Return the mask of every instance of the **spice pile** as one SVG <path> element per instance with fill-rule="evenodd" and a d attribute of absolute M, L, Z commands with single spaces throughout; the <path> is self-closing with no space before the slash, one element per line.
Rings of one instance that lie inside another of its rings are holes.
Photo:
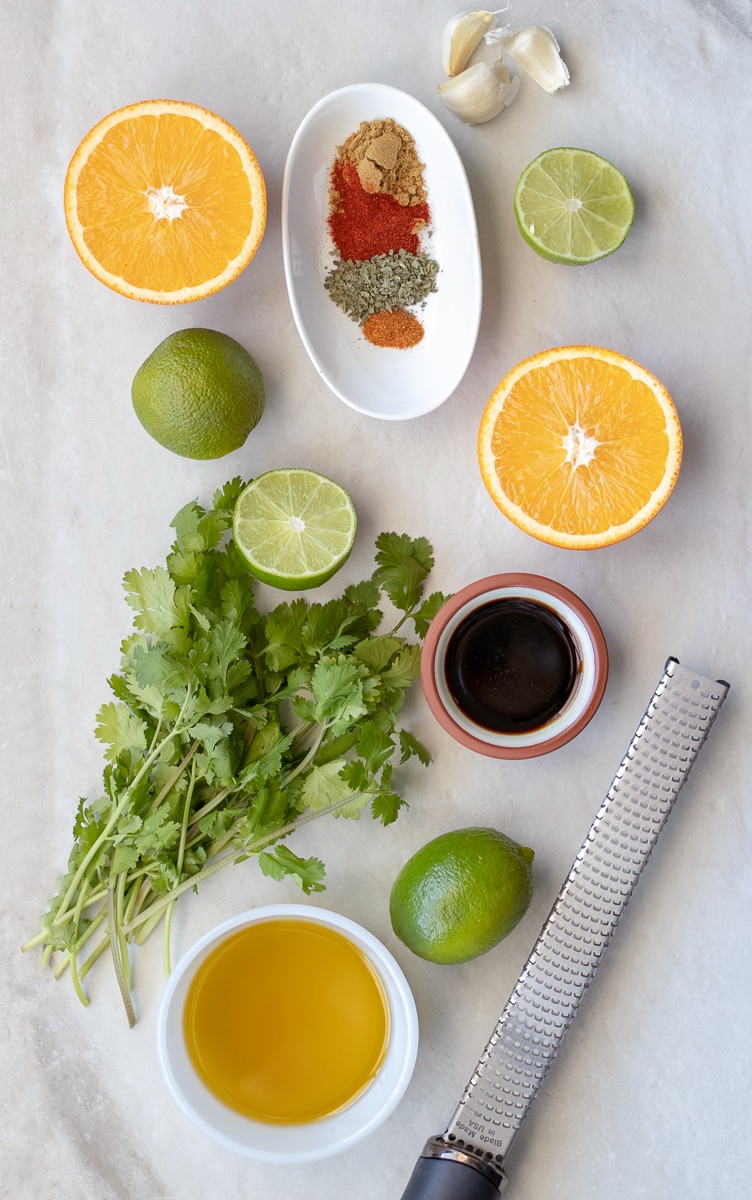
<path fill-rule="evenodd" d="M 328 226 L 338 255 L 324 282 L 332 300 L 360 326 L 366 339 L 376 346 L 406 349 L 423 340 L 423 323 L 409 309 L 423 303 L 430 292 L 435 291 L 439 264 L 421 250 L 421 237 L 430 225 L 430 213 L 421 164 L 412 135 L 390 118 L 364 122 L 339 148 L 331 171 Z"/>

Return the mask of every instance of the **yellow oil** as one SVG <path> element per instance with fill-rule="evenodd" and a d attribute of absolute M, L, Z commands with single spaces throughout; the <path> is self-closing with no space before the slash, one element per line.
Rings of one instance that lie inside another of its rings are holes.
<path fill-rule="evenodd" d="M 227 938 L 202 963 L 189 989 L 184 1012 L 184 1031 L 188 1052 L 195 1069 L 209 1090 L 228 1107 L 256 1120 L 271 1123 L 307 1123 L 330 1115 L 351 1103 L 373 1079 L 385 1055 L 389 1033 L 388 1005 L 381 982 L 362 951 L 339 931 L 305 919 L 277 918 L 252 924 Z"/>

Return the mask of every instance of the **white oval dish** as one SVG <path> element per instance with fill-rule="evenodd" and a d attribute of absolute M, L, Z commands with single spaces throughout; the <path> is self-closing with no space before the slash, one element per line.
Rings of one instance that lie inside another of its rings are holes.
<path fill-rule="evenodd" d="M 373 1132 L 392 1113 L 409 1085 L 417 1055 L 419 1033 L 417 1011 L 409 984 L 393 956 L 373 934 L 345 916 L 323 908 L 298 904 L 273 904 L 238 913 L 210 930 L 187 951 L 170 975 L 162 997 L 157 1022 L 157 1054 L 166 1086 L 182 1110 L 204 1134 L 226 1149 L 246 1157 L 267 1162 L 303 1162 L 321 1159 L 345 1150 Z M 304 1124 L 268 1124 L 250 1119 L 228 1108 L 205 1087 L 191 1063 L 183 1032 L 183 1013 L 191 983 L 202 962 L 229 935 L 250 924 L 280 918 L 293 918 L 327 926 L 343 934 L 366 956 L 382 983 L 389 1008 L 389 1043 L 383 1063 L 367 1088 L 345 1108 L 328 1117 Z"/>
<path fill-rule="evenodd" d="M 332 392 L 357 412 L 387 420 L 410 419 L 434 411 L 455 391 L 466 371 L 475 348 L 481 315 L 482 281 L 476 219 L 465 170 L 451 139 L 437 119 L 416 98 L 385 84 L 358 84 L 339 89 L 321 99 L 307 114 L 294 136 L 286 161 L 282 191 L 282 227 L 284 268 L 291 308 L 301 339 L 317 371 Z M 331 266 L 333 245 L 328 229 L 330 173 L 338 148 L 363 122 L 391 117 L 413 136 L 422 163 L 431 218 L 430 233 L 425 242 L 426 252 L 440 264 L 436 290 L 417 313 L 426 330 L 421 343 L 407 350 L 371 346 L 356 323 L 333 303 L 323 285 Z"/>

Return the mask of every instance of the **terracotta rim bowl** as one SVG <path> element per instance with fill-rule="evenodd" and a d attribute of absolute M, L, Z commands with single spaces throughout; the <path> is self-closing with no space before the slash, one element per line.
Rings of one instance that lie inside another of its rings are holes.
<path fill-rule="evenodd" d="M 566 744 L 585 728 L 599 707 L 605 690 L 608 674 L 608 653 L 604 636 L 597 619 L 580 598 L 560 583 L 540 575 L 521 573 L 509 573 L 489 576 L 468 585 L 446 601 L 433 620 L 425 638 L 421 658 L 421 683 L 430 709 L 442 728 L 462 745 L 480 754 L 501 759 L 524 759 L 546 754 Z M 536 600 L 556 612 L 568 627 L 578 652 L 580 667 L 577 683 L 563 709 L 541 727 L 526 733 L 496 733 L 472 722 L 456 704 L 448 689 L 444 671 L 444 660 L 448 643 L 457 626 L 476 609 L 492 600 L 504 597 Z"/>

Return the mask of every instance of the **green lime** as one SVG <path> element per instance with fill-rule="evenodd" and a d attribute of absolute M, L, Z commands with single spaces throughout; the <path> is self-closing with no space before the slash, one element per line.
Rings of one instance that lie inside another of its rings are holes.
<path fill-rule="evenodd" d="M 333 576 L 349 556 L 355 538 L 357 522 L 353 503 L 344 488 L 327 477 L 305 468 L 282 468 L 263 473 L 246 486 L 238 498 L 234 512 L 233 529 L 235 543 L 255 576 L 265 583 L 287 590 L 300 590 L 317 587 Z"/>
<path fill-rule="evenodd" d="M 607 160 L 590 151 L 573 148 L 554 148 L 544 152 L 531 162 L 521 174 L 514 195 L 515 216 L 522 236 L 539 255 L 553 262 L 576 265 L 593 262 L 613 252 L 622 245 L 633 223 L 635 212 L 635 203 L 629 184 L 621 171 Z"/>
<path fill-rule="evenodd" d="M 390 897 L 390 914 L 394 932 L 416 955 L 434 963 L 451 964 L 464 962 L 486 953 L 511 932 L 527 911 L 533 894 L 532 867 L 534 852 L 492 828 L 470 827 L 449 832 L 428 842 L 409 859 L 395 880 Z"/>
<path fill-rule="evenodd" d="M 210 329 L 192 328 L 171 334 L 159 344 L 138 370 L 132 383 L 132 402 L 138 419 L 154 439 L 174 453 L 193 459 L 214 459 L 240 448 L 263 414 L 265 403 L 264 381 L 255 361 L 245 348 L 228 335 Z"/>

